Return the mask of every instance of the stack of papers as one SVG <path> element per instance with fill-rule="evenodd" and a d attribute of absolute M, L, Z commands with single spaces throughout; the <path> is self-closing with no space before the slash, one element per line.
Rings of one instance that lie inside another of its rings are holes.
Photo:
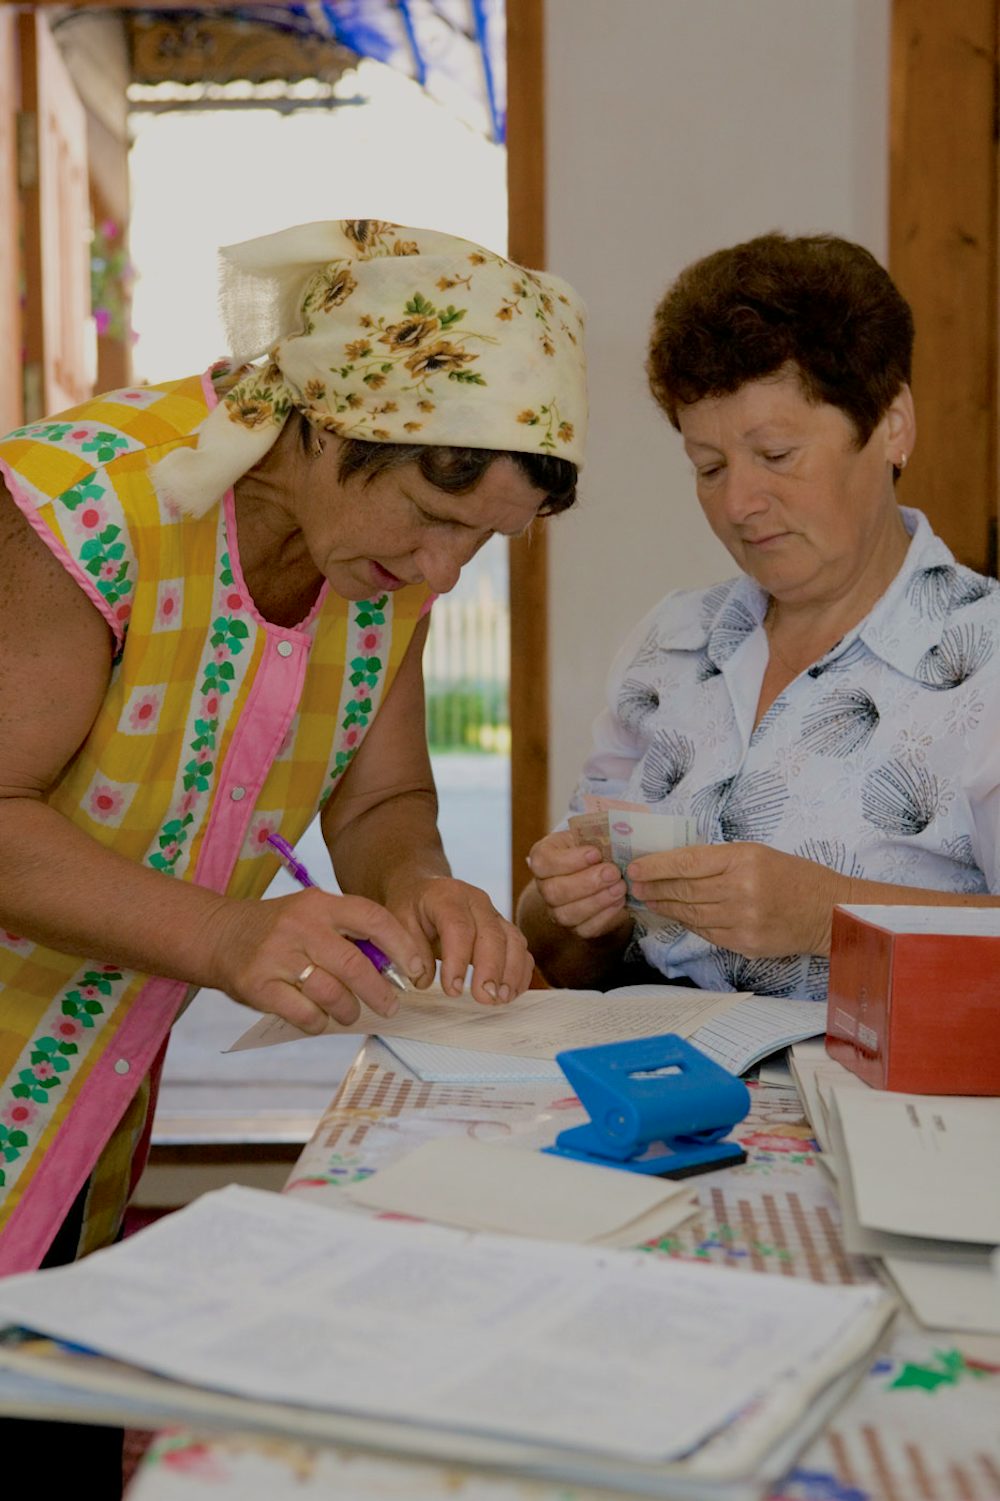
<path fill-rule="evenodd" d="M 387 1020 L 364 1008 L 358 1022 L 340 1031 L 378 1035 L 405 1066 L 422 1079 L 439 1082 L 506 1082 L 561 1081 L 563 1076 L 554 1058 L 561 1050 L 669 1033 L 682 1035 L 735 1075 L 793 1042 L 826 1032 L 826 1007 L 821 1004 L 733 992 L 718 993 L 671 985 L 638 985 L 605 992 L 578 990 L 527 991 L 504 1008 L 481 1007 L 468 997 L 453 998 L 434 990 L 406 994 L 396 1016 Z M 237 1040 L 232 1051 L 261 1047 L 303 1038 L 304 1034 L 279 1018 L 265 1017 Z"/>
<path fill-rule="evenodd" d="M 830 1120 L 833 1148 L 839 1164 L 838 1183 L 847 1250 L 880 1258 L 918 1318 L 928 1326 L 1000 1334 L 1000 1288 L 992 1270 L 992 1257 L 1000 1241 L 1000 1194 L 997 1190 L 997 1163 L 1000 1159 L 1000 1099 L 915 1095 L 835 1087 Z"/>
<path fill-rule="evenodd" d="M 832 1096 L 834 1088 L 868 1090 L 869 1086 L 858 1076 L 828 1055 L 822 1042 L 804 1041 L 793 1046 L 789 1054 L 790 1072 L 799 1094 L 804 1110 L 820 1148 L 822 1164 L 835 1179 L 838 1172 L 838 1163 L 834 1152 L 829 1123 L 832 1104 Z"/>
<path fill-rule="evenodd" d="M 98 1353 L 61 1352 L 47 1341 L 0 1341 L 0 1364 L 104 1396 L 104 1409 L 146 1410 L 204 1427 L 241 1426 L 507 1470 L 520 1474 L 674 1497 L 760 1497 L 823 1422 L 867 1362 L 894 1302 L 877 1286 L 826 1286 L 614 1250 L 488 1235 L 361 1216 L 232 1186 L 200 1199 L 120 1244 L 69 1267 L 7 1278 L 0 1285 L 0 1320 Z"/>
<path fill-rule="evenodd" d="M 914 1095 L 872 1089 L 813 1044 L 795 1046 L 790 1062 L 808 1117 L 822 1149 L 822 1159 L 837 1180 L 846 1248 L 852 1253 L 879 1258 L 918 1319 L 929 1328 L 1000 1334 L 1000 1282 L 995 1269 L 1000 1241 L 1000 1196 L 995 1165 L 1000 1158 L 1000 1100 L 992 1098 Z"/>

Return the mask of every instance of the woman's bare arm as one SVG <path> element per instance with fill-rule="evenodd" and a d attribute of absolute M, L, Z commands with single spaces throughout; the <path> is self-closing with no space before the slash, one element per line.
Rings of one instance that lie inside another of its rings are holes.
<path fill-rule="evenodd" d="M 417 879 L 451 876 L 437 827 L 438 801 L 427 747 L 421 657 L 428 627 L 427 617 L 419 623 L 390 690 L 342 782 L 324 809 L 322 827 L 339 882 L 345 890 L 360 892 L 386 903 L 399 888 Z"/>
<path fill-rule="evenodd" d="M 389 693 L 344 781 L 323 812 L 323 831 L 342 888 L 361 892 L 387 906 L 423 946 L 426 984 L 433 974 L 433 955 L 439 952 L 443 986 L 456 995 L 469 964 L 473 965 L 472 995 L 485 1004 L 507 1000 L 528 986 L 532 967 L 522 935 L 496 911 L 488 897 L 474 886 L 452 878 L 437 828 L 437 797 L 427 748 L 421 657 L 429 623 L 426 617 L 418 626 Z"/>
<path fill-rule="evenodd" d="M 352 930 L 375 939 L 408 971 L 416 964 L 412 941 L 391 915 L 369 902 L 308 892 L 266 903 L 232 899 L 150 869 L 105 848 L 47 804 L 46 795 L 88 735 L 107 690 L 112 662 L 111 632 L 99 612 L 39 538 L 4 489 L 0 495 L 0 641 L 0 922 L 6 929 L 64 952 L 222 990 L 255 1008 L 280 1014 L 308 1030 L 321 1030 L 329 1013 L 346 1022 L 358 1014 L 354 993 L 382 1011 L 394 1000 L 391 989 L 341 933 Z M 308 962 L 322 967 L 324 974 L 309 981 L 308 999 L 293 983 Z"/>

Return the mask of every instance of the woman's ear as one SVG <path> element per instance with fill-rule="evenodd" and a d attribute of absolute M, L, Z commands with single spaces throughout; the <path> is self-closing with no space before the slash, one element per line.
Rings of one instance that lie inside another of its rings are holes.
<path fill-rule="evenodd" d="M 312 458 L 319 458 L 325 450 L 326 442 L 326 435 L 320 427 L 309 420 L 304 413 L 299 413 L 301 425 L 300 438 L 303 450 Z"/>
<path fill-rule="evenodd" d="M 914 405 L 911 390 L 905 383 L 890 404 L 885 416 L 886 458 L 897 472 L 902 471 L 912 454 L 916 439 L 916 423 Z"/>

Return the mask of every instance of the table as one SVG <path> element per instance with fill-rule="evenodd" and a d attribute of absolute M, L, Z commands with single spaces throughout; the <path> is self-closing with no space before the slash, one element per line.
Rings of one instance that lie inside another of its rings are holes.
<path fill-rule="evenodd" d="M 1000 1501 L 1000 1339 L 927 1332 L 903 1313 L 895 1321 L 869 1372 L 769 1501 Z M 650 1253 L 829 1283 L 868 1281 L 877 1274 L 873 1265 L 844 1251 L 837 1202 L 794 1087 L 751 1082 L 752 1111 L 735 1133 L 749 1154 L 746 1164 L 692 1179 L 699 1195 L 699 1214 L 647 1247 Z M 285 1191 L 329 1203 L 345 1202 L 342 1185 L 359 1180 L 431 1136 L 454 1133 L 495 1140 L 517 1134 L 531 1144 L 551 1141 L 556 1131 L 586 1118 L 566 1085 L 439 1085 L 416 1080 L 377 1039 L 367 1042 L 290 1175 Z M 592 1492 L 267 1439 L 172 1432 L 156 1437 L 128 1490 L 128 1501 L 312 1501 L 335 1496 L 341 1501 L 441 1501 L 572 1501 L 596 1496 Z"/>

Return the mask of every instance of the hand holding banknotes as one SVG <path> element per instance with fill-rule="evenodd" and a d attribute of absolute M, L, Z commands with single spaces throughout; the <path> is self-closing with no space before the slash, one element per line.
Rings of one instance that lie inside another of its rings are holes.
<path fill-rule="evenodd" d="M 798 953 L 828 954 L 833 905 L 850 899 L 850 879 L 814 862 L 751 841 L 685 847 L 643 855 L 629 863 L 627 874 L 635 899 L 666 920 L 677 922 L 712 944 L 752 958 L 781 956 Z"/>
<path fill-rule="evenodd" d="M 832 906 L 851 899 L 851 880 L 824 866 L 750 841 L 699 845 L 694 820 L 663 814 L 639 804 L 587 797 L 582 812 L 569 818 L 570 829 L 549 835 L 534 846 L 528 860 L 535 881 L 523 896 L 518 916 L 529 933 L 538 964 L 554 983 L 598 983 L 615 955 L 625 949 L 635 919 L 645 931 L 678 923 L 712 944 L 752 958 L 829 952 Z"/>
<path fill-rule="evenodd" d="M 583 798 L 584 811 L 569 818 L 569 830 L 547 836 L 533 847 L 528 862 L 550 920 L 584 940 L 628 938 L 634 921 L 627 908 L 634 910 L 643 905 L 625 877 L 635 856 L 672 849 L 691 843 L 697 835 L 694 819 L 661 813 L 644 804 L 588 795 Z M 642 919 L 647 928 L 658 921 L 657 915 L 646 910 Z"/>
<path fill-rule="evenodd" d="M 617 866 L 609 859 L 603 859 L 599 845 L 579 842 L 574 829 L 550 834 L 536 843 L 529 853 L 528 862 L 539 893 L 553 921 L 584 939 L 594 939 L 616 933 L 628 935 L 633 921 L 626 910 L 626 884 Z"/>

